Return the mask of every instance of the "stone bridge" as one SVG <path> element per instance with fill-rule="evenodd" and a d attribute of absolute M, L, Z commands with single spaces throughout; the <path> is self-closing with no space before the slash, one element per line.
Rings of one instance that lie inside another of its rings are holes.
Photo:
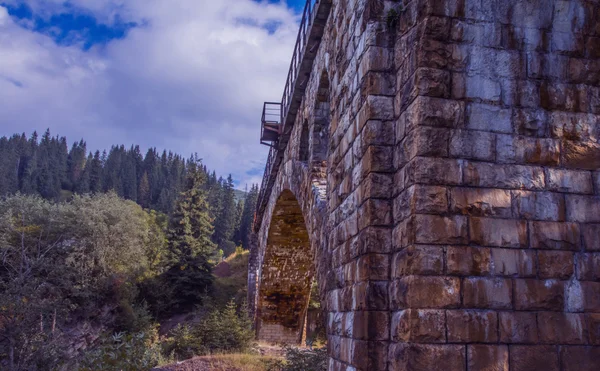
<path fill-rule="evenodd" d="M 249 300 L 259 340 L 296 344 L 304 341 L 307 307 L 313 283 L 317 284 L 326 322 L 330 370 L 600 371 L 600 0 L 310 0 L 282 102 L 278 138 L 273 141 L 256 218 L 249 276 Z"/>

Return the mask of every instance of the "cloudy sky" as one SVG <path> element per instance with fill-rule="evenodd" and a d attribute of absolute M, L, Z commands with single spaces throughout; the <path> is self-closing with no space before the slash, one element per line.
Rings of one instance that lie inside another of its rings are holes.
<path fill-rule="evenodd" d="M 53 135 L 67 136 L 69 142 L 85 138 L 89 150 L 109 148 L 113 144 L 138 144 L 145 150 L 150 147 L 171 150 L 186 156 L 196 151 L 208 166 L 223 175 L 232 173 L 240 188 L 261 178 L 267 151 L 259 142 L 262 101 L 280 100 L 297 31 L 300 10 L 305 0 L 272 1 L 231 0 L 0 0 L 0 136 L 50 129 Z"/>

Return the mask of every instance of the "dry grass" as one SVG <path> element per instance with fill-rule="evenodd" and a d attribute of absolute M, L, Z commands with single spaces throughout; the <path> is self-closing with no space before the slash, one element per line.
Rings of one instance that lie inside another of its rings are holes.
<path fill-rule="evenodd" d="M 215 355 L 198 357 L 176 364 L 161 367 L 156 370 L 173 371 L 202 371 L 206 370 L 215 371 L 269 371 L 269 365 L 277 361 L 277 357 L 248 354 L 224 354 L 222 355 Z"/>

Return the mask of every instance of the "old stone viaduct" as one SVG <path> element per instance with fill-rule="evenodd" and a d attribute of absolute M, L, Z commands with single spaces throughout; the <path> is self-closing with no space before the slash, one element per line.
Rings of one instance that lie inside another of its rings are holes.
<path fill-rule="evenodd" d="M 313 282 L 317 283 L 326 325 L 330 370 L 600 371 L 600 0 L 308 0 L 282 101 L 264 107 L 262 140 L 271 146 L 256 217 L 249 276 L 249 300 L 259 340 L 299 344 L 304 338 L 308 300 Z"/>

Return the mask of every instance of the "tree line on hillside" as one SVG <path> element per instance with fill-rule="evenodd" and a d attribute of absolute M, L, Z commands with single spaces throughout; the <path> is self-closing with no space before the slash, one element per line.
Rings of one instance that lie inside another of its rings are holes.
<path fill-rule="evenodd" d="M 47 200 L 38 195 L 17 194 L 0 198 L 0 368 L 10 370 L 79 369 L 83 370 L 112 369 L 144 370 L 153 367 L 164 358 L 183 353 L 178 341 L 158 339 L 156 330 L 158 321 L 172 315 L 188 313 L 205 306 L 214 300 L 212 269 L 222 254 L 214 241 L 215 235 L 209 200 L 208 175 L 199 159 L 193 158 L 186 162 L 185 175 L 170 215 L 144 208 L 130 200 L 121 199 L 114 191 L 74 195 L 67 200 Z M 242 310 L 238 315 L 234 303 L 225 308 L 217 308 L 199 324 L 202 334 L 225 328 L 231 331 L 237 328 L 236 336 L 219 340 L 203 337 L 194 337 L 195 351 L 239 351 L 247 348 L 253 338 L 249 320 Z M 128 345 L 114 344 L 115 333 L 126 337 Z M 120 350 L 127 350 L 118 360 L 112 356 Z"/>
<path fill-rule="evenodd" d="M 69 150 L 66 137 L 52 136 L 48 129 L 40 139 L 35 131 L 29 138 L 24 133 L 0 138 L 0 195 L 9 195 L 19 193 L 29 195 L 39 195 L 48 200 L 67 200 L 74 194 L 103 193 L 112 191 L 122 198 L 134 201 L 145 209 L 150 209 L 169 215 L 174 211 L 177 198 L 182 190 L 191 166 L 197 166 L 194 156 L 188 159 L 169 151 L 158 152 L 155 148 L 151 148 L 143 155 L 139 146 L 133 145 L 128 149 L 121 145 L 113 145 L 109 151 L 88 152 L 85 141 L 74 142 Z M 206 192 L 209 217 L 213 222 L 214 230 L 211 240 L 227 255 L 234 251 L 236 245 L 249 246 L 249 237 L 258 191 L 258 185 L 252 185 L 244 200 L 236 200 L 233 180 L 230 174 L 225 180 L 209 170 L 202 164 L 199 169 L 205 179 L 201 188 Z"/>

